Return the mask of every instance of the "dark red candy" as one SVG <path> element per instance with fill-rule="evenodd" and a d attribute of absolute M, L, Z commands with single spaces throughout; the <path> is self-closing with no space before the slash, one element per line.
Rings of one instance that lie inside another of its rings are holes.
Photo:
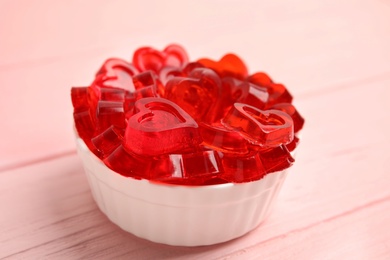
<path fill-rule="evenodd" d="M 239 183 L 257 180 L 263 177 L 266 173 L 265 169 L 258 153 L 256 152 L 252 152 L 245 155 L 236 156 L 238 155 L 233 155 L 229 153 L 225 153 L 222 158 L 222 163 L 224 171 L 222 178 L 229 182 L 235 182 Z"/>
<path fill-rule="evenodd" d="M 152 158 L 139 156 L 129 153 L 124 148 L 121 144 L 120 146 L 113 151 L 108 157 L 104 159 L 104 162 L 108 167 L 124 176 L 131 177 L 138 179 L 150 179 L 150 173 L 153 169 L 153 165 L 156 161 Z"/>
<path fill-rule="evenodd" d="M 223 124 L 228 128 L 234 129 L 240 132 L 248 141 L 255 145 L 258 145 L 262 147 L 274 147 L 291 142 L 293 139 L 293 123 L 291 117 L 287 114 L 278 110 L 269 110 L 263 111 L 251 106 L 240 103 L 235 103 L 234 106 L 223 120 Z"/>
<path fill-rule="evenodd" d="M 249 83 L 238 80 L 232 77 L 226 77 L 222 79 L 222 92 L 220 97 L 218 100 L 218 112 L 219 114 L 215 117 L 218 119 L 222 119 L 230 110 L 235 103 L 242 103 L 247 97 L 249 93 Z"/>
<path fill-rule="evenodd" d="M 298 145 L 300 141 L 300 140 L 295 134 L 293 141 L 288 144 L 285 145 L 289 152 L 291 152 L 295 151 L 295 150 Z"/>
<path fill-rule="evenodd" d="M 123 102 L 111 101 L 98 101 L 97 109 L 96 114 L 97 125 L 99 130 L 99 132 L 101 132 L 105 130 L 109 127 L 113 125 L 119 128 L 124 128 L 126 127 L 124 106 L 123 108 Z"/>
<path fill-rule="evenodd" d="M 123 102 L 125 99 L 126 94 L 126 90 L 117 88 L 100 88 L 100 100 L 107 101 L 114 101 Z"/>
<path fill-rule="evenodd" d="M 137 75 L 138 71 L 133 65 L 121 59 L 113 58 L 107 60 L 103 65 L 96 75 L 96 78 L 94 82 L 95 85 L 107 87 L 123 88 L 129 91 L 134 91 L 133 81 L 132 80 L 132 76 Z"/>
<path fill-rule="evenodd" d="M 75 113 L 85 111 L 89 109 L 88 100 L 88 87 L 73 87 L 71 90 L 71 95 L 72 103 L 74 110 Z"/>
<path fill-rule="evenodd" d="M 248 152 L 248 141 L 241 136 L 239 132 L 227 128 L 220 124 L 216 125 L 211 125 L 203 123 L 200 123 L 199 126 L 201 136 L 203 140 L 203 144 L 209 148 L 224 152 L 228 152 L 236 154 L 243 154 Z"/>
<path fill-rule="evenodd" d="M 85 110 L 87 111 L 80 112 L 76 112 L 73 114 L 74 118 L 75 127 L 77 131 L 79 137 L 83 139 L 89 148 L 90 146 L 91 148 L 91 139 L 94 135 L 96 126 L 95 127 L 95 122 L 92 120 L 90 110 Z"/>
<path fill-rule="evenodd" d="M 296 133 L 300 131 L 303 127 L 304 123 L 304 119 L 303 118 L 296 109 L 291 103 L 279 103 L 274 105 L 270 108 L 273 109 L 280 110 L 288 114 L 292 119 L 294 123 L 294 132 Z"/>
<path fill-rule="evenodd" d="M 210 180 L 219 176 L 222 170 L 221 166 L 220 157 L 216 151 L 208 150 L 193 153 L 183 154 L 170 154 L 169 159 L 171 163 L 171 167 L 167 168 L 171 171 L 170 172 L 169 176 L 165 176 L 160 178 L 153 179 L 156 181 L 173 184 L 201 185 L 206 181 L 210 181 Z"/>
<path fill-rule="evenodd" d="M 192 71 L 189 78 L 176 77 L 167 82 L 165 93 L 165 97 L 179 105 L 183 109 L 192 117 L 197 121 L 205 121 L 210 122 L 215 115 L 215 111 L 217 100 L 221 93 L 221 82 L 217 74 L 212 70 L 204 68 L 197 68 Z"/>
<path fill-rule="evenodd" d="M 259 109 L 264 109 L 266 108 L 269 101 L 269 96 L 268 89 L 259 85 L 253 84 L 248 82 L 249 88 L 249 93 L 247 97 L 243 103 L 253 106 Z"/>
<path fill-rule="evenodd" d="M 124 102 L 126 96 L 128 92 L 129 91 L 123 90 L 125 89 L 106 87 L 101 87 L 97 85 L 92 85 L 92 86 L 88 88 L 88 103 L 91 111 L 91 115 L 95 121 L 97 107 L 99 101 L 105 101 Z"/>
<path fill-rule="evenodd" d="M 269 173 L 283 170 L 291 166 L 295 160 L 294 159 L 285 145 L 281 145 L 279 146 L 274 148 L 266 149 L 259 151 L 260 157 L 264 167 L 267 173 Z"/>
<path fill-rule="evenodd" d="M 118 128 L 114 126 L 112 126 L 108 128 L 103 132 L 95 137 L 91 140 L 93 144 L 96 148 L 94 152 L 95 152 L 96 155 L 102 159 L 106 157 L 112 153 L 115 149 L 121 145 L 123 138 L 124 130 Z"/>
<path fill-rule="evenodd" d="M 194 70 L 198 68 L 204 68 L 204 66 L 199 63 L 195 62 L 190 62 L 185 65 L 184 68 L 170 67 L 164 67 L 160 70 L 159 77 L 160 81 L 165 85 L 171 79 L 175 77 L 185 77 L 189 75 Z"/>
<path fill-rule="evenodd" d="M 293 98 L 284 85 L 276 83 L 275 83 L 271 80 L 267 74 L 260 72 L 258 72 L 248 77 L 247 80 L 248 81 L 260 87 L 266 88 L 269 95 L 267 104 L 267 108 L 277 103 L 291 103 Z"/>
<path fill-rule="evenodd" d="M 134 95 L 139 97 L 136 99 L 138 99 L 142 97 L 158 97 L 159 95 L 163 95 L 164 91 L 164 89 L 163 85 L 159 81 L 157 75 L 152 71 L 147 71 L 139 74 L 133 77 L 133 82 L 136 90 L 134 94 Z"/>
<path fill-rule="evenodd" d="M 213 70 L 222 78 L 223 77 L 234 77 L 242 80 L 243 79 L 247 77 L 248 73 L 248 71 L 245 64 L 244 63 L 239 57 L 234 54 L 226 54 L 226 55 L 222 57 L 219 61 L 215 61 L 206 58 L 200 59 L 197 61 L 204 66 Z"/>
<path fill-rule="evenodd" d="M 188 56 L 185 50 L 181 46 L 172 44 L 166 47 L 163 51 L 159 51 L 153 48 L 149 47 L 144 47 L 139 49 L 134 53 L 133 60 L 134 65 L 141 71 L 153 70 L 154 72 L 159 73 L 162 68 L 166 66 L 175 67 L 179 68 L 184 66 L 188 61 Z"/>
<path fill-rule="evenodd" d="M 204 68 L 204 67 L 201 63 L 197 62 L 190 62 L 186 64 L 182 70 L 183 74 L 187 76 L 191 74 L 192 71 L 198 68 Z"/>
<path fill-rule="evenodd" d="M 175 77 L 184 77 L 185 75 L 182 71 L 181 69 L 174 67 L 164 67 L 160 70 L 159 74 L 159 78 L 161 82 L 161 83 L 165 85 L 169 80 Z"/>
<path fill-rule="evenodd" d="M 134 114 L 129 119 L 125 134 L 124 144 L 126 149 L 134 153 L 138 154 L 151 156 L 176 152 L 181 151 L 190 151 L 195 149 L 201 142 L 198 130 L 198 125 L 186 112 L 173 102 L 162 98 L 144 98 L 139 100 L 135 103 Z"/>

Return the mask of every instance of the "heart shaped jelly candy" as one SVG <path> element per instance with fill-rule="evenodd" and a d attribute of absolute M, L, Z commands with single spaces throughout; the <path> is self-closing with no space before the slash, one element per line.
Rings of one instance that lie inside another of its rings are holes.
<path fill-rule="evenodd" d="M 291 103 L 293 98 L 284 85 L 276 83 L 275 83 L 270 79 L 268 75 L 262 72 L 259 72 L 252 75 L 247 78 L 247 81 L 254 84 L 255 85 L 259 88 L 263 89 L 265 88 L 269 95 L 266 107 L 267 108 L 277 103 Z M 261 98 L 256 96 L 256 93 L 253 93 L 254 96 L 261 100 Z"/>
<path fill-rule="evenodd" d="M 220 124 L 211 125 L 203 123 L 199 124 L 200 133 L 204 145 L 212 149 L 219 151 L 225 152 L 229 152 L 235 154 L 244 154 L 248 152 L 248 141 L 242 137 L 238 131 L 232 130 L 227 128 Z"/>
<path fill-rule="evenodd" d="M 260 157 L 265 170 L 268 173 L 279 171 L 283 170 L 291 166 L 295 160 L 294 159 L 285 145 L 281 145 L 276 147 L 262 150 L 259 151 Z"/>
<path fill-rule="evenodd" d="M 234 129 L 240 132 L 243 136 L 245 138 L 253 144 L 263 147 L 274 147 L 291 142 L 293 139 L 293 123 L 291 117 L 287 114 L 278 110 L 269 110 L 263 111 L 248 105 L 240 103 L 235 103 L 232 109 L 222 121 L 224 125 L 228 128 Z"/>
<path fill-rule="evenodd" d="M 162 176 L 159 178 L 155 178 L 154 181 L 175 184 L 196 185 L 200 185 L 206 181 L 206 180 L 210 180 L 218 176 L 222 172 L 220 158 L 217 152 L 212 150 L 205 150 L 192 153 L 178 154 L 170 154 L 169 159 L 170 165 L 165 165 L 166 170 L 169 169 L 169 175 Z"/>
<path fill-rule="evenodd" d="M 164 92 L 164 87 L 158 79 L 158 76 L 152 71 L 148 71 L 140 73 L 139 74 L 133 77 L 133 82 L 136 90 L 134 95 L 138 95 L 142 97 L 154 97 L 163 96 Z"/>
<path fill-rule="evenodd" d="M 141 71 L 153 70 L 154 72 L 159 73 L 162 68 L 166 66 L 175 67 L 179 68 L 185 65 L 188 61 L 188 56 L 186 52 L 182 47 L 178 45 L 173 44 L 167 46 L 163 51 L 159 51 L 150 47 L 144 47 L 139 49 L 134 53 L 133 58 L 133 64 Z"/>
<path fill-rule="evenodd" d="M 300 140 L 295 134 L 294 137 L 293 141 L 288 144 L 285 145 L 287 149 L 289 152 L 293 152 L 296 148 L 298 145 L 300 141 Z"/>
<path fill-rule="evenodd" d="M 197 68 L 190 73 L 189 78 L 175 77 L 170 80 L 166 85 L 165 93 L 165 97 L 179 105 L 182 108 L 192 117 L 197 121 L 202 121 L 210 122 L 215 115 L 215 109 L 218 97 L 221 95 L 221 82 L 217 74 L 210 69 L 204 68 Z"/>
<path fill-rule="evenodd" d="M 221 96 L 218 98 L 216 107 L 217 107 L 216 111 L 215 120 L 220 121 L 230 110 L 235 103 L 242 103 L 247 97 L 249 93 L 249 83 L 238 80 L 232 77 L 223 77 L 222 80 L 222 87 Z"/>
<path fill-rule="evenodd" d="M 104 162 L 108 167 L 124 176 L 139 179 L 149 179 L 155 177 L 150 175 L 153 173 L 159 173 L 160 171 L 156 170 L 155 163 L 160 163 L 159 160 L 151 157 L 145 157 L 137 155 L 130 153 L 125 149 L 123 145 L 120 145 L 109 155 L 104 159 Z"/>
<path fill-rule="evenodd" d="M 222 163 L 224 171 L 221 177 L 228 182 L 237 182 L 237 183 L 257 180 L 263 177 L 266 173 L 266 171 L 261 160 L 259 152 L 252 152 L 245 155 L 233 155 L 229 153 L 224 153 L 222 159 Z"/>
<path fill-rule="evenodd" d="M 103 100 L 99 101 L 98 102 L 96 113 L 97 124 L 98 132 L 100 133 L 105 130 L 112 125 L 122 129 L 126 127 L 125 116 L 124 106 L 123 102 L 107 101 L 101 101 Z"/>
<path fill-rule="evenodd" d="M 294 133 L 296 133 L 300 131 L 303 127 L 304 123 L 304 119 L 303 118 L 296 109 L 291 103 L 279 103 L 272 106 L 271 109 L 274 109 L 282 111 L 288 114 L 292 119 L 294 123 Z"/>
<path fill-rule="evenodd" d="M 247 77 L 248 73 L 248 71 L 245 64 L 244 63 L 239 57 L 234 54 L 226 54 L 226 55 L 222 57 L 219 61 L 215 61 L 206 58 L 200 59 L 197 61 L 202 65 L 215 71 L 221 78 L 231 76 L 242 80 L 243 79 Z"/>
<path fill-rule="evenodd" d="M 95 147 L 94 153 L 100 158 L 104 158 L 111 154 L 115 149 L 121 145 L 123 138 L 124 130 L 116 127 L 112 126 L 108 128 L 105 131 L 91 139 L 92 142 Z"/>
<path fill-rule="evenodd" d="M 137 69 L 131 64 L 121 59 L 113 58 L 112 59 L 108 59 L 97 73 L 93 85 L 108 87 L 122 88 L 130 91 L 134 91 L 133 81 L 132 80 L 132 76 L 138 74 Z"/>
<path fill-rule="evenodd" d="M 243 103 L 253 106 L 259 109 L 264 109 L 266 108 L 269 101 L 269 96 L 268 89 L 259 85 L 257 85 L 247 82 L 249 87 L 247 98 L 245 99 Z"/>
<path fill-rule="evenodd" d="M 89 96 L 89 92 L 87 87 L 73 87 L 71 90 L 71 94 L 72 102 L 74 109 L 73 115 L 75 127 L 79 136 L 83 139 L 88 147 L 92 150 L 91 147 L 93 147 L 91 140 L 95 132 L 95 127 L 96 129 L 95 123 L 96 123 L 92 116 L 95 110 L 90 109 Z"/>
<path fill-rule="evenodd" d="M 134 115 L 129 118 L 125 134 L 124 146 L 128 150 L 136 154 L 153 156 L 181 151 L 181 152 L 194 150 L 202 141 L 199 136 L 197 123 L 182 109 L 174 103 L 168 100 L 161 98 L 144 98 L 139 100 L 135 104 Z"/>
<path fill-rule="evenodd" d="M 87 103 L 88 97 L 88 87 L 72 87 L 71 92 L 71 96 L 72 104 L 74 109 L 74 113 L 81 112 L 88 110 L 89 108 L 88 101 Z"/>

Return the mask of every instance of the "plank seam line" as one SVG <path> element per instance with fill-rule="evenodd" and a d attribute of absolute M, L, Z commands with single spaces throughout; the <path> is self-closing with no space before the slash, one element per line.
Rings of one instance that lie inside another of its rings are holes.
<path fill-rule="evenodd" d="M 15 253 L 2 257 L 1 260 L 9 258 L 14 257 L 21 254 L 29 251 L 33 249 L 38 248 L 42 246 L 47 245 L 53 242 L 60 240 L 64 238 L 68 238 L 82 233 L 87 231 L 98 227 L 101 226 L 102 223 L 98 223 L 98 224 L 85 228 L 81 229 L 77 231 L 66 235 L 58 238 L 52 239 L 54 240 L 47 241 L 41 244 L 31 247 Z"/>
<path fill-rule="evenodd" d="M 12 170 L 23 167 L 29 166 L 47 161 L 69 156 L 74 155 L 77 153 L 76 150 L 69 150 L 63 152 L 38 158 L 31 160 L 17 163 L 13 164 L 6 165 L 2 167 L 0 167 L 0 173 Z"/>
<path fill-rule="evenodd" d="M 361 211 L 368 208 L 374 207 L 378 205 L 386 202 L 390 200 L 390 195 L 371 201 L 335 215 L 313 223 L 309 225 L 299 228 L 294 229 L 287 232 L 267 239 L 259 242 L 247 247 L 241 249 L 228 254 L 216 259 L 227 259 L 231 257 L 246 254 L 244 253 L 252 249 L 261 245 L 266 244 L 279 239 L 284 239 L 288 237 L 311 229 L 322 224 L 326 224 L 347 216 Z"/>

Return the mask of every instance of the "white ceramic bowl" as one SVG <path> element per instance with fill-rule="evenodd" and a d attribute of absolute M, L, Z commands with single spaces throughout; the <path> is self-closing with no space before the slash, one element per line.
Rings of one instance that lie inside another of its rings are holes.
<path fill-rule="evenodd" d="M 241 236 L 254 229 L 266 218 L 286 176 L 286 170 L 269 174 L 257 181 L 237 184 L 230 183 L 206 186 L 188 186 L 157 184 L 152 182 L 125 177 L 111 170 L 97 157 L 92 153 L 81 139 L 77 137 L 77 146 L 79 154 L 82 160 L 93 196 L 99 208 L 110 220 L 121 228 L 139 237 L 160 243 L 179 246 L 192 246 L 209 245 L 224 242 Z"/>

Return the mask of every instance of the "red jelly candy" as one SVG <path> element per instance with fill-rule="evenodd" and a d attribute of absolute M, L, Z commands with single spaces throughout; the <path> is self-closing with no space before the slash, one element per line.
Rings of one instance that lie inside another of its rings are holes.
<path fill-rule="evenodd" d="M 303 118 L 296 109 L 291 103 L 279 103 L 274 105 L 270 108 L 273 109 L 280 110 L 288 114 L 292 119 L 294 123 L 294 132 L 296 133 L 300 131 L 303 127 L 304 123 L 304 119 Z"/>
<path fill-rule="evenodd" d="M 268 101 L 269 103 L 269 96 L 268 89 L 264 87 L 250 83 L 248 83 L 249 87 L 249 93 L 246 99 L 243 103 L 253 106 L 259 109 L 265 109 L 267 106 Z"/>
<path fill-rule="evenodd" d="M 248 152 L 248 141 L 242 137 L 238 131 L 228 129 L 222 125 L 211 125 L 203 123 L 200 123 L 199 126 L 201 136 L 203 140 L 203 144 L 212 149 L 218 150 L 218 151 L 234 153 L 243 154 Z"/>
<path fill-rule="evenodd" d="M 133 82 L 136 90 L 134 94 L 134 95 L 139 97 L 138 99 L 141 97 L 158 97 L 160 93 L 162 96 L 164 92 L 164 88 L 161 83 L 162 82 L 159 82 L 157 75 L 152 71 L 147 71 L 139 74 L 133 77 Z"/>
<path fill-rule="evenodd" d="M 198 130 L 198 125 L 191 117 L 176 104 L 168 100 L 160 98 L 145 98 L 138 100 L 135 104 L 135 108 L 134 115 L 129 118 L 125 134 L 125 148 L 130 151 L 138 154 L 151 156 L 195 149 L 201 142 Z"/>
<path fill-rule="evenodd" d="M 152 172 L 155 161 L 156 162 L 153 158 L 147 157 L 138 156 L 127 152 L 121 144 L 120 146 L 105 159 L 104 158 L 104 162 L 108 167 L 124 176 L 131 177 L 138 179 L 150 179 L 150 172 Z"/>
<path fill-rule="evenodd" d="M 133 60 L 134 65 L 141 71 L 153 70 L 154 72 L 159 73 L 161 69 L 165 66 L 175 67 L 180 68 L 188 62 L 188 56 L 185 50 L 181 46 L 172 44 L 168 46 L 161 52 L 150 47 L 144 47 L 139 49 L 134 53 Z"/>
<path fill-rule="evenodd" d="M 111 101 L 124 102 L 126 94 L 126 90 L 122 89 L 114 88 L 100 88 L 100 100 L 107 101 Z"/>
<path fill-rule="evenodd" d="M 195 62 L 190 62 L 182 69 L 175 67 L 163 67 L 160 71 L 159 77 L 161 81 L 164 85 L 171 79 L 175 77 L 185 77 L 189 75 L 194 70 L 198 68 L 204 68 L 204 66 L 199 63 Z"/>
<path fill-rule="evenodd" d="M 102 159 L 111 154 L 115 149 L 121 145 L 123 138 L 124 131 L 114 126 L 112 126 L 108 128 L 103 132 L 95 137 L 91 140 L 93 144 L 96 148 L 95 153 L 98 157 Z"/>
<path fill-rule="evenodd" d="M 169 176 L 157 179 L 154 179 L 155 181 L 173 184 L 202 185 L 205 182 L 217 177 L 221 172 L 221 164 L 219 156 L 217 152 L 211 150 L 207 150 L 194 153 L 182 154 L 170 154 L 169 159 L 172 165 L 170 166 L 171 171 Z"/>
<path fill-rule="evenodd" d="M 259 87 L 266 88 L 269 95 L 267 103 L 267 107 L 269 107 L 277 103 L 291 103 L 293 98 L 292 96 L 285 87 L 285 86 L 281 84 L 273 83 L 271 79 L 269 78 L 267 74 L 260 72 L 259 72 L 252 75 L 247 78 L 247 81 L 256 85 Z"/>
<path fill-rule="evenodd" d="M 242 155 L 243 156 L 232 155 L 228 153 L 225 153 L 222 158 L 222 163 L 224 171 L 221 177 L 228 182 L 245 182 L 257 180 L 263 177 L 266 173 L 265 169 L 258 153 L 256 152 L 251 152 L 250 154 Z"/>
<path fill-rule="evenodd" d="M 159 78 L 162 83 L 163 84 L 165 85 L 169 80 L 175 77 L 184 77 L 185 75 L 179 68 L 173 67 L 164 67 L 160 70 L 159 74 Z"/>
<path fill-rule="evenodd" d="M 106 130 L 106 129 L 112 125 L 117 127 L 120 128 L 125 128 L 126 126 L 124 109 L 123 104 L 122 102 L 106 101 L 99 101 L 98 103 L 96 115 L 97 119 L 97 125 L 100 131 L 99 132 Z"/>
<path fill-rule="evenodd" d="M 300 140 L 299 139 L 295 134 L 293 141 L 288 144 L 285 145 L 289 152 L 293 152 L 296 148 L 299 143 Z"/>
<path fill-rule="evenodd" d="M 74 108 L 74 112 L 76 113 L 85 111 L 89 109 L 88 100 L 88 87 L 73 87 L 71 90 L 71 94 L 72 104 Z"/>
<path fill-rule="evenodd" d="M 215 117 L 215 113 L 214 109 L 218 98 L 221 92 L 221 83 L 219 77 L 214 71 L 204 68 L 198 68 L 192 71 L 189 78 L 176 77 L 167 82 L 165 93 L 165 97 L 179 105 L 184 110 L 197 121 L 213 121 L 211 118 Z"/>
<path fill-rule="evenodd" d="M 99 86 L 110 87 L 121 88 L 125 89 L 129 91 L 134 91 L 133 81 L 131 77 L 138 73 L 137 69 L 131 64 L 121 59 L 113 58 L 107 60 L 103 65 L 96 75 L 96 79 L 93 83 Z"/>
<path fill-rule="evenodd" d="M 238 131 L 249 141 L 253 144 L 265 147 L 274 147 L 291 142 L 293 139 L 293 123 L 291 117 L 287 114 L 278 110 L 269 110 L 263 111 L 251 106 L 239 103 L 235 103 L 233 108 L 223 120 L 223 124 L 227 127 Z"/>
<path fill-rule="evenodd" d="M 294 160 L 289 151 L 285 145 L 280 145 L 280 146 L 273 148 L 263 150 L 259 151 L 260 157 L 264 167 L 267 173 L 269 173 L 283 170 L 291 166 L 295 160 Z"/>
<path fill-rule="evenodd" d="M 217 105 L 218 111 L 215 119 L 222 119 L 230 110 L 235 103 L 242 103 L 247 97 L 249 93 L 249 83 L 241 81 L 231 77 L 226 77 L 222 79 L 222 92 Z"/>
<path fill-rule="evenodd" d="M 96 85 L 92 85 L 92 86 L 88 88 L 88 102 L 92 117 L 95 121 L 97 105 L 99 101 L 109 101 L 120 102 L 124 102 L 126 95 L 127 91 L 123 89 L 118 88 L 104 87 L 100 87 Z"/>
<path fill-rule="evenodd" d="M 218 61 L 217 62 L 206 58 L 200 59 L 197 61 L 204 66 L 213 70 L 222 78 L 223 77 L 230 77 L 228 76 L 234 77 L 239 79 L 243 79 L 247 77 L 248 73 L 246 66 L 242 60 L 237 56 L 233 54 L 227 54 L 224 56 Z"/>
<path fill-rule="evenodd" d="M 203 65 L 198 62 L 191 62 L 187 63 L 185 67 L 182 70 L 183 74 L 187 76 L 190 75 L 193 70 L 200 68 L 206 68 Z"/>
<path fill-rule="evenodd" d="M 74 113 L 74 119 L 75 127 L 77 131 L 79 137 L 83 139 L 88 147 L 92 150 L 91 147 L 93 147 L 91 142 L 91 138 L 92 138 L 95 132 L 95 122 L 92 120 L 90 111 L 88 109 L 87 111 L 79 112 Z"/>

